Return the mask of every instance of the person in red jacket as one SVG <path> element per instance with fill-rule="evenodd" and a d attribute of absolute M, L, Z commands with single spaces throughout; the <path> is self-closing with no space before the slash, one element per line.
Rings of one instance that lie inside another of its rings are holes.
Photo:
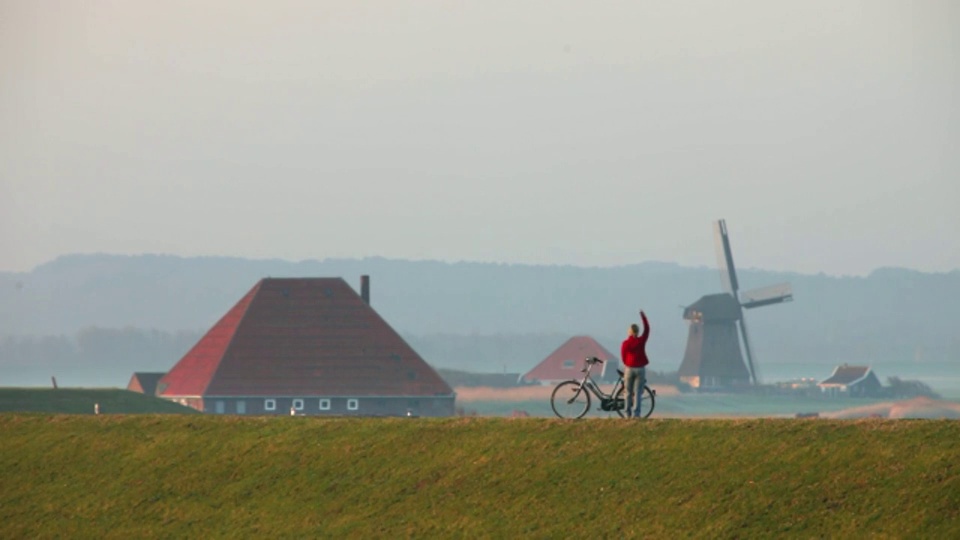
<path fill-rule="evenodd" d="M 628 330 L 628 336 L 623 342 L 621 348 L 621 358 L 624 365 L 624 382 L 627 394 L 625 403 L 627 417 L 641 418 L 641 399 L 646 381 L 645 369 L 649 362 L 645 349 L 650 331 L 650 326 L 644 312 L 640 310 L 640 316 L 644 326 L 642 335 L 637 324 L 632 324 Z"/>

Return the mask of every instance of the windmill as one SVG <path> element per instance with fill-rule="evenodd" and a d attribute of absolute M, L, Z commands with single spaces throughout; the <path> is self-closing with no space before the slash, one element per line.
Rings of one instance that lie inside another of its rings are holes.
<path fill-rule="evenodd" d="M 791 301 L 793 297 L 790 284 L 786 283 L 740 292 L 725 221 L 720 219 L 714 225 L 715 244 L 724 292 L 704 296 L 684 309 L 683 318 L 689 321 L 689 333 L 684 357 L 679 369 L 680 380 L 697 388 L 733 387 L 759 383 L 755 360 L 749 338 L 743 310 Z M 740 343 L 741 337 L 746 358 L 745 365 Z"/>

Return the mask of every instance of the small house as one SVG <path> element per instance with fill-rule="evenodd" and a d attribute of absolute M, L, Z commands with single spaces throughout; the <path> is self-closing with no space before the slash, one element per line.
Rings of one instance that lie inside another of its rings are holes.
<path fill-rule="evenodd" d="M 139 372 L 135 372 L 131 378 L 127 386 L 126 390 L 152 396 L 156 394 L 156 390 L 158 382 L 166 373 Z"/>
<path fill-rule="evenodd" d="M 520 377 L 520 382 L 547 385 L 552 385 L 562 381 L 580 378 L 582 375 L 580 371 L 584 366 L 584 359 L 591 357 L 597 357 L 605 362 L 594 367 L 591 372 L 594 378 L 601 381 L 608 381 L 615 380 L 618 376 L 616 372 L 620 364 L 619 358 L 611 353 L 593 338 L 589 336 L 575 336 L 568 340 L 540 362 L 532 369 Z"/>
<path fill-rule="evenodd" d="M 817 384 L 823 393 L 834 396 L 865 397 L 879 397 L 882 392 L 882 384 L 870 367 L 866 366 L 852 366 L 844 364 L 835 368 L 833 374 L 827 379 Z"/>

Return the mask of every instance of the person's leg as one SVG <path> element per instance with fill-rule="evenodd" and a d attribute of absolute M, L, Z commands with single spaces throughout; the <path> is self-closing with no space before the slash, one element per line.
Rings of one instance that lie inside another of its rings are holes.
<path fill-rule="evenodd" d="M 631 417 L 633 408 L 635 382 L 636 374 L 632 368 L 625 367 L 624 372 L 624 384 L 626 392 L 625 409 L 627 417 Z"/>
<path fill-rule="evenodd" d="M 642 416 L 641 406 L 650 404 L 643 404 L 644 388 L 646 382 L 645 367 L 636 368 L 637 373 L 636 378 L 636 402 L 635 411 L 633 416 L 638 418 Z"/>

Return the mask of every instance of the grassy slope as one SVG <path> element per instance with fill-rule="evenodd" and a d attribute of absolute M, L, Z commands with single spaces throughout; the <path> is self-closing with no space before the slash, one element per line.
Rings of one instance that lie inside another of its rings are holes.
<path fill-rule="evenodd" d="M 960 423 L 951 421 L 655 420 L 640 422 L 601 420 L 570 422 L 541 419 L 343 419 L 188 416 L 78 416 L 0 415 L 2 488 L 0 492 L 0 537 L 251 537 L 383 536 L 550 537 L 589 535 L 737 537 L 816 536 L 960 537 Z"/>
<path fill-rule="evenodd" d="M 196 413 L 196 411 L 164 399 L 119 389 L 95 389 L 67 388 L 55 390 L 51 388 L 0 388 L 0 412 L 45 412 L 75 414 L 94 414 L 94 403 L 99 403 L 101 413 L 106 414 L 153 413 Z"/>

